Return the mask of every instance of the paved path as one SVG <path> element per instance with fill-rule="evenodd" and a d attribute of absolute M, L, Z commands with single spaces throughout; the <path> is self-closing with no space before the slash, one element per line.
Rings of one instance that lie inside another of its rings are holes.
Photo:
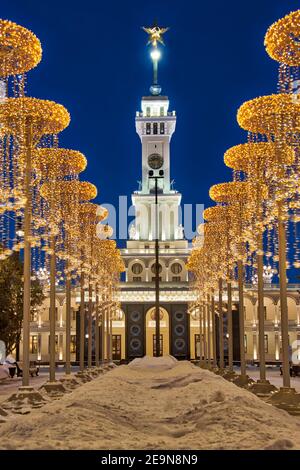
<path fill-rule="evenodd" d="M 13 393 L 17 391 L 22 384 L 22 378 L 15 377 L 12 379 L 8 379 L 4 381 L 0 381 L 0 402 L 5 400 Z M 39 375 L 32 378 L 30 376 L 30 383 L 33 387 L 38 388 L 44 383 L 48 380 L 49 375 L 49 371 L 47 367 L 42 367 L 40 370 Z M 57 378 L 63 377 L 64 373 L 64 367 L 59 367 L 56 371 Z M 78 368 L 74 368 L 74 372 L 76 372 Z"/>
<path fill-rule="evenodd" d="M 280 373 L 279 367 L 268 367 L 266 372 L 267 378 L 272 384 L 279 388 L 282 387 L 282 377 Z M 255 380 L 259 379 L 259 368 L 257 367 L 248 367 L 247 370 L 247 374 L 252 378 Z M 299 393 L 300 391 L 300 376 L 296 377 L 291 377 L 291 387 L 294 387 Z M 235 368 L 235 369 L 239 374 L 239 368 Z"/>

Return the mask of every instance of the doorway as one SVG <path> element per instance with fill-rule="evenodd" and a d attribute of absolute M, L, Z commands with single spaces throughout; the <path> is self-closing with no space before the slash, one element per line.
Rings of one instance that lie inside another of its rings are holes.
<path fill-rule="evenodd" d="M 146 317 L 146 355 L 154 357 L 156 354 L 156 333 L 155 326 L 156 328 L 155 313 L 155 307 L 151 307 L 147 312 Z M 160 306 L 160 347 L 161 355 L 168 355 L 170 352 L 169 329 L 169 315 L 166 309 Z"/>
<path fill-rule="evenodd" d="M 116 361 L 120 361 L 121 359 L 121 335 L 112 335 L 112 359 Z"/>

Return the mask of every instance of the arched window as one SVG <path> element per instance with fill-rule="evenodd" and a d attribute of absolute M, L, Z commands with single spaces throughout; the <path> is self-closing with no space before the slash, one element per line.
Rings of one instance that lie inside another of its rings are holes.
<path fill-rule="evenodd" d="M 180 274 L 182 271 L 182 267 L 180 263 L 173 263 L 171 266 L 171 270 L 173 274 Z"/>
<path fill-rule="evenodd" d="M 155 274 L 155 270 L 156 264 L 154 263 L 151 268 L 152 273 Z M 161 273 L 162 271 L 162 267 L 160 263 L 158 267 L 158 272 Z"/>
<path fill-rule="evenodd" d="M 141 274 L 141 273 L 143 270 L 143 266 L 139 263 L 134 263 L 132 266 L 132 270 L 133 274 L 137 274 L 135 275 Z"/>

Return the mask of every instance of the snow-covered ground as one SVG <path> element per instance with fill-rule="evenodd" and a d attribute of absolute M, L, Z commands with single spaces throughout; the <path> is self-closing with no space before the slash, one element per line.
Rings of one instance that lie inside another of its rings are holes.
<path fill-rule="evenodd" d="M 17 392 L 18 388 L 22 385 L 22 377 L 16 377 L 16 374 L 13 379 L 9 378 L 4 381 L 0 381 L 0 405 L 5 400 L 13 393 Z M 49 367 L 41 367 L 40 371 L 38 376 L 30 377 L 30 385 L 36 388 L 42 386 L 49 378 Z M 58 379 L 65 375 L 65 371 L 64 367 L 56 367 L 56 378 Z M 73 368 L 74 372 L 78 370 L 77 366 L 76 368 Z"/>
<path fill-rule="evenodd" d="M 54 401 L 26 416 L 15 416 L 6 423 L 0 425 L 0 449 L 204 449 L 264 449 L 269 448 L 300 449 L 300 419 L 292 416 L 267 404 L 249 392 L 243 390 L 208 371 L 202 370 L 188 362 L 176 362 L 172 357 L 148 358 L 132 362 L 129 366 L 121 366 L 67 394 L 59 400 Z"/>
<path fill-rule="evenodd" d="M 266 371 L 266 375 L 268 380 L 274 385 L 278 388 L 282 387 L 283 385 L 283 379 L 280 373 L 279 367 L 275 367 L 267 366 Z M 257 367 L 249 366 L 247 369 L 247 373 L 253 380 L 257 381 L 260 377 L 259 371 L 259 367 Z M 291 387 L 295 388 L 296 392 L 300 392 L 300 376 L 295 376 L 297 377 L 291 377 Z M 235 368 L 235 369 L 238 374 L 240 373 L 240 369 L 239 368 Z"/>
<path fill-rule="evenodd" d="M 8 379 L 4 381 L 0 381 L 0 404 L 6 399 L 13 393 L 17 392 L 18 388 L 22 385 L 22 378 L 17 378 L 16 376 L 12 379 Z M 280 374 L 279 367 L 273 367 L 267 366 L 267 379 L 278 388 L 282 386 L 282 377 Z M 49 371 L 47 366 L 42 366 L 40 370 L 39 376 L 37 377 L 30 378 L 30 385 L 35 387 L 39 387 L 49 379 Z M 259 379 L 259 368 L 254 366 L 247 366 L 247 374 L 255 380 Z M 291 387 L 295 387 L 296 391 L 300 392 L 300 376 L 296 377 L 291 377 Z M 62 366 L 56 367 L 56 374 L 57 380 L 64 375 L 65 368 Z M 72 369 L 74 373 L 78 371 L 78 367 L 73 366 Z M 238 367 L 234 367 L 234 368 L 238 375 L 241 371 Z"/>

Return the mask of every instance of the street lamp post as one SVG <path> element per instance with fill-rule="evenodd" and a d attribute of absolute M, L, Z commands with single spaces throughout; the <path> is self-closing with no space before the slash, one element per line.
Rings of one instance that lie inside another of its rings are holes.
<path fill-rule="evenodd" d="M 159 271 L 159 231 L 158 208 L 158 180 L 163 178 L 163 170 L 160 170 L 160 176 L 153 175 L 153 171 L 151 169 L 149 172 L 149 179 L 154 179 L 155 185 L 155 321 L 156 325 L 155 329 L 156 341 L 156 357 L 161 356 L 160 343 L 160 307 L 159 290 L 160 286 Z"/>

